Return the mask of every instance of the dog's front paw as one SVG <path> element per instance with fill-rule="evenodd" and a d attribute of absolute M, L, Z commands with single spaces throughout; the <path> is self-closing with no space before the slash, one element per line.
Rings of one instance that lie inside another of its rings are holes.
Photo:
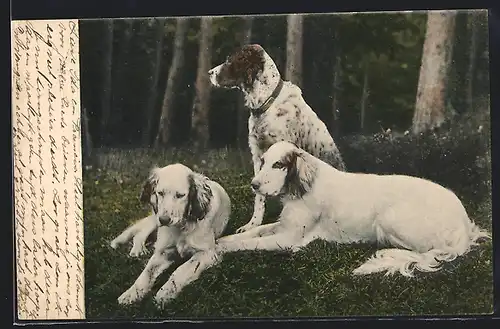
<path fill-rule="evenodd" d="M 143 244 L 134 244 L 129 254 L 130 257 L 139 257 L 148 253 L 148 251 L 145 245 Z"/>
<path fill-rule="evenodd" d="M 131 287 L 121 295 L 118 299 L 118 303 L 121 305 L 130 305 L 137 301 L 141 298 L 141 296 L 135 287 Z"/>
<path fill-rule="evenodd" d="M 236 233 L 242 233 L 247 231 L 259 225 L 251 221 L 248 222 L 248 223 L 241 227 L 236 230 Z"/>
<path fill-rule="evenodd" d="M 157 308 L 162 308 L 167 304 L 177 297 L 178 293 L 177 289 L 172 285 L 168 283 L 160 289 L 157 293 L 154 298 L 154 302 Z"/>
<path fill-rule="evenodd" d="M 119 246 L 120 245 L 124 243 L 120 237 L 116 237 L 118 238 L 113 239 L 110 244 L 110 247 L 114 249 L 117 249 Z"/>

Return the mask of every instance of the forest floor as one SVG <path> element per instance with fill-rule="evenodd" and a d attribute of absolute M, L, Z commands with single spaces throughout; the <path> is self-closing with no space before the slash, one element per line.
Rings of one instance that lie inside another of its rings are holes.
<path fill-rule="evenodd" d="M 228 317 L 367 316 L 477 314 L 491 313 L 493 305 L 493 288 L 492 241 L 486 242 L 465 256 L 445 265 L 441 271 L 428 274 L 418 274 L 412 279 L 396 276 L 377 275 L 353 277 L 351 272 L 375 252 L 376 247 L 369 245 L 337 245 L 316 241 L 297 253 L 243 252 L 228 254 L 220 264 L 204 272 L 198 280 L 184 289 L 177 298 L 160 310 L 154 306 L 152 297 L 157 289 L 164 283 L 175 268 L 171 268 L 159 278 L 153 292 L 136 305 L 125 307 L 118 305 L 117 299 L 134 281 L 143 269 L 149 256 L 136 259 L 128 257 L 130 246 L 112 250 L 108 243 L 129 225 L 147 214 L 149 209 L 140 203 L 138 198 L 143 182 L 152 166 L 181 162 L 219 182 L 225 187 L 232 200 L 232 213 L 226 232 L 231 233 L 250 219 L 253 207 L 253 194 L 248 185 L 252 177 L 251 163 L 248 152 L 232 151 L 227 149 L 210 151 L 204 155 L 195 155 L 172 150 L 158 152 L 142 149 L 97 151 L 100 169 L 85 171 L 84 176 L 85 260 L 86 311 L 88 319 L 105 318 L 151 318 Z M 463 200 L 470 215 L 482 228 L 491 231 L 491 195 L 487 194 L 471 203 Z M 269 200 L 264 222 L 274 221 L 281 210 L 277 200 Z"/>

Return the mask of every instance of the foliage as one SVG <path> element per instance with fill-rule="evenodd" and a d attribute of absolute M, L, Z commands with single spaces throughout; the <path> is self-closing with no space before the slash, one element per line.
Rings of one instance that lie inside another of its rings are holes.
<path fill-rule="evenodd" d="M 339 92 L 340 104 L 340 136 L 359 132 L 360 104 L 364 65 L 369 67 L 369 94 L 364 133 L 373 133 L 381 128 L 403 131 L 410 127 L 416 94 L 426 19 L 426 12 L 395 13 L 316 15 L 307 15 L 304 20 L 303 75 L 303 93 L 306 100 L 327 125 L 332 127 L 333 68 L 337 49 L 342 59 L 342 88 Z M 112 106 L 112 122 L 108 139 L 100 139 L 99 122 L 102 110 L 99 98 L 103 89 L 100 68 L 103 23 L 96 20 L 82 21 L 80 28 L 82 53 L 81 58 L 82 103 L 89 111 L 91 132 L 95 145 L 118 147 L 128 145 L 138 146 L 145 124 L 145 110 L 149 95 L 152 70 L 161 70 L 157 106 L 158 117 L 173 49 L 173 36 L 175 32 L 175 19 L 166 19 L 164 47 L 161 66 L 157 68 L 151 67 L 154 56 L 156 19 L 146 18 L 133 20 L 131 42 L 128 48 L 121 47 L 127 25 L 125 20 L 115 20 L 115 48 L 114 74 L 120 73 L 122 83 L 111 90 L 118 100 Z M 179 91 L 175 98 L 175 104 L 172 146 L 182 146 L 184 141 L 188 140 L 198 52 L 199 18 L 192 17 L 185 52 L 186 62 Z M 213 89 L 210 116 L 211 143 L 213 147 L 233 146 L 236 135 L 237 103 L 236 92 Z M 282 73 L 286 60 L 286 15 L 259 15 L 254 17 L 252 42 L 261 44 L 275 60 Z M 212 59 L 214 65 L 222 62 L 231 51 L 239 45 L 243 24 L 242 18 L 237 16 L 215 18 L 213 24 L 214 39 Z M 483 96 L 488 93 L 488 76 L 487 17 L 485 13 L 481 16 L 481 28 L 479 33 L 475 96 Z M 460 98 L 465 94 L 459 85 L 464 79 L 465 70 L 455 69 L 450 84 L 454 90 L 451 102 L 457 112 L 462 113 L 463 103 Z M 456 66 L 466 67 L 468 53 L 463 45 L 454 54 Z M 461 45 L 468 44 L 462 40 Z"/>
<path fill-rule="evenodd" d="M 253 211 L 253 194 L 248 186 L 252 173 L 248 152 L 226 149 L 197 154 L 184 149 L 174 149 L 154 152 L 147 149 L 102 149 L 98 151 L 99 170 L 85 171 L 84 176 L 85 223 L 86 305 L 88 318 L 208 317 L 231 316 L 315 316 L 458 314 L 490 313 L 492 309 L 493 282 L 492 271 L 492 245 L 490 241 L 465 256 L 445 265 L 441 272 L 430 274 L 420 274 L 409 282 L 406 278 L 375 275 L 367 277 L 352 277 L 351 271 L 375 252 L 377 246 L 363 245 L 335 245 L 320 241 L 313 242 L 307 248 L 294 254 L 267 252 L 242 252 L 227 255 L 221 264 L 204 272 L 198 281 L 188 286 L 178 298 L 161 311 L 154 308 L 151 294 L 136 306 L 120 307 L 115 300 L 129 287 L 142 270 L 148 258 L 131 259 L 126 256 L 129 249 L 112 250 L 108 243 L 131 223 L 147 214 L 148 210 L 139 203 L 138 196 L 149 167 L 180 161 L 216 180 L 229 192 L 233 206 L 233 212 L 226 233 L 234 232 L 236 228 L 247 222 Z M 461 198 L 470 216 L 483 228 L 491 230 L 491 202 L 489 136 L 488 118 L 475 116 L 444 131 L 418 137 L 391 134 L 368 136 L 352 136 L 339 142 L 347 164 L 351 171 L 416 174 L 437 181 L 454 190 Z M 264 223 L 275 220 L 281 208 L 276 200 L 269 200 Z M 166 281 L 175 266 L 160 277 L 154 291 Z"/>
<path fill-rule="evenodd" d="M 470 115 L 451 126 L 417 136 L 390 132 L 383 132 L 372 135 L 363 135 L 347 137 L 338 142 L 348 169 L 355 172 L 372 172 L 386 174 L 407 174 L 432 180 L 454 191 L 460 197 L 474 205 L 479 203 L 491 190 L 490 141 L 489 118 L 485 112 L 484 116 Z"/>

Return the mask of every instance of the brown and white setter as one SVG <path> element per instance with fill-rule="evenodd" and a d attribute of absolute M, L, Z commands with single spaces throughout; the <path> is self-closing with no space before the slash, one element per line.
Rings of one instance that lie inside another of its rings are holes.
<path fill-rule="evenodd" d="M 290 81 L 284 81 L 275 63 L 265 50 L 260 45 L 253 44 L 242 47 L 231 54 L 225 62 L 213 68 L 208 72 L 211 83 L 214 87 L 239 89 L 243 93 L 245 105 L 251 111 L 248 123 L 249 133 L 249 143 L 253 164 L 254 173 L 256 176 L 262 165 L 262 155 L 273 144 L 280 141 L 289 141 L 340 170 L 345 171 L 345 165 L 338 149 L 326 126 L 304 100 L 301 89 Z M 237 234 L 262 224 L 265 207 L 265 196 L 254 189 L 255 195 L 253 216 L 248 223 L 238 229 Z"/>

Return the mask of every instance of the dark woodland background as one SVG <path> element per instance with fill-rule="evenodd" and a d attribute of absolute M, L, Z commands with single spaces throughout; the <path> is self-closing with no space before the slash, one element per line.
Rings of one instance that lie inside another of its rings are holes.
<path fill-rule="evenodd" d="M 228 54 L 243 43 L 260 43 L 275 61 L 286 79 L 287 51 L 291 41 L 295 41 L 288 55 L 299 46 L 301 54 L 299 71 L 292 80 L 301 86 L 305 99 L 327 125 L 335 137 L 392 130 L 403 132 L 411 127 L 413 118 L 426 29 L 427 12 L 411 13 L 401 13 L 322 15 L 305 15 L 299 27 L 299 41 L 287 38 L 287 16 L 215 17 L 205 24 L 205 33 L 199 17 L 188 18 L 178 39 L 179 62 L 173 64 L 177 20 L 157 18 L 143 19 L 87 20 L 80 21 L 82 103 L 88 119 L 88 135 L 93 147 L 146 147 L 154 144 L 159 129 L 162 109 L 168 102 L 169 121 L 165 127 L 167 134 L 161 135 L 156 145 L 165 147 L 182 146 L 199 138 L 206 147 L 238 146 L 246 145 L 248 111 L 239 106 L 238 92 L 213 89 L 202 82 L 202 88 L 209 88 L 208 105 L 198 124 L 207 127 L 200 133 L 192 122 L 198 67 L 204 65 L 210 68 L 223 62 Z M 458 12 L 455 18 L 455 27 L 450 36 L 453 48 L 447 87 L 446 112 L 460 114 L 479 111 L 480 102 L 489 97 L 487 11 L 479 12 Z M 173 75 L 171 92 L 166 92 L 169 73 Z"/>

